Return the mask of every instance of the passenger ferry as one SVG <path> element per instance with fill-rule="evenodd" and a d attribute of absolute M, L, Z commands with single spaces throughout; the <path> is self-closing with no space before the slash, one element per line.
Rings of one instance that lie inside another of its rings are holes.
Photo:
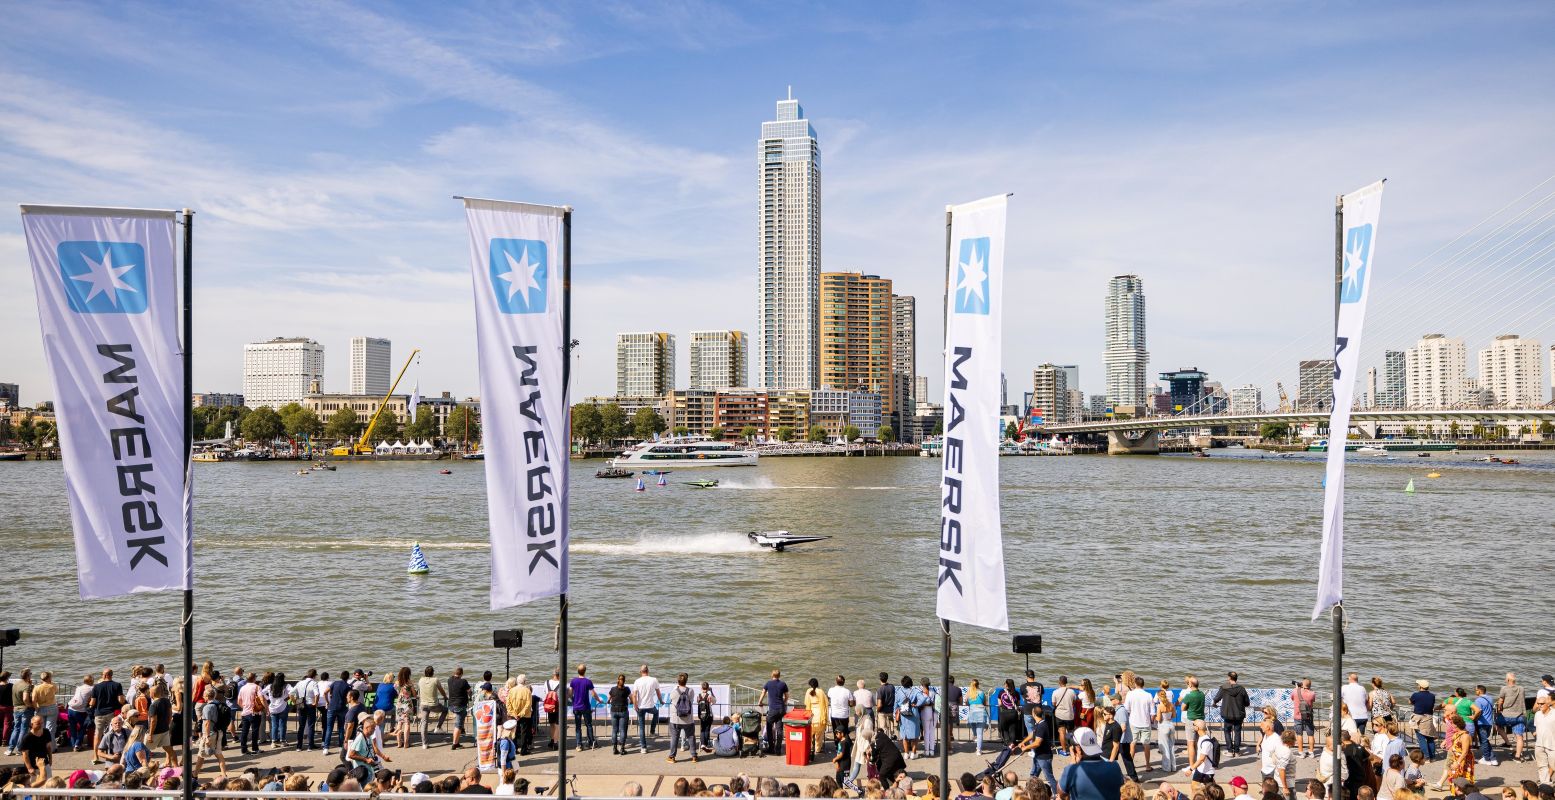
<path fill-rule="evenodd" d="M 686 468 L 734 466 L 757 466 L 758 454 L 734 442 L 706 440 L 666 439 L 644 442 L 629 449 L 619 457 L 609 463 L 617 468 L 670 467 Z"/>
<path fill-rule="evenodd" d="M 1448 452 L 1457 450 L 1456 444 L 1451 441 L 1414 439 L 1351 439 L 1346 441 L 1345 448 L 1347 452 L 1361 452 L 1365 454 L 1375 454 L 1379 452 Z M 1328 448 L 1328 439 L 1322 439 L 1311 444 L 1307 447 L 1308 452 L 1326 452 Z"/>

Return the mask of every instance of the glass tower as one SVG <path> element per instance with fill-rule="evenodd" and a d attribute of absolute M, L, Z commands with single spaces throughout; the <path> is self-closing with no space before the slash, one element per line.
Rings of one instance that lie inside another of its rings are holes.
<path fill-rule="evenodd" d="M 819 148 L 814 130 L 791 95 L 776 104 L 776 120 L 763 122 L 758 146 L 759 238 L 757 352 L 756 378 L 759 387 L 771 389 L 811 389 L 819 387 L 819 299 L 821 260 L 821 181 Z"/>
<path fill-rule="evenodd" d="M 1105 305 L 1105 325 L 1106 345 L 1104 353 L 1107 401 L 1113 408 L 1145 405 L 1148 391 L 1145 377 L 1147 364 L 1145 302 L 1141 279 L 1136 275 L 1120 275 L 1110 280 Z"/>

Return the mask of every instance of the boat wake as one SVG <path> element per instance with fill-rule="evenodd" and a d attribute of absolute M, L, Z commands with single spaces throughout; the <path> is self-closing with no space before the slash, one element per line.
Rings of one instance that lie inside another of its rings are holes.
<path fill-rule="evenodd" d="M 750 541 L 745 533 L 735 532 L 718 532 L 686 535 L 658 535 L 644 534 L 634 542 L 592 542 L 572 540 L 571 551 L 582 553 L 610 555 L 704 554 L 717 555 L 739 555 L 762 552 L 761 548 Z"/>

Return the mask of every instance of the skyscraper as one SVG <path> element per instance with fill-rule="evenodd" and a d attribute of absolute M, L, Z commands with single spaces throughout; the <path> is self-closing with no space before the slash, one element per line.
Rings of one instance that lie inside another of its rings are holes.
<path fill-rule="evenodd" d="M 1380 409 L 1403 409 L 1405 404 L 1407 393 L 1407 373 L 1405 351 L 1387 350 L 1384 354 L 1384 361 L 1374 404 Z"/>
<path fill-rule="evenodd" d="M 311 391 L 316 391 L 322 381 L 324 370 L 324 347 L 314 340 L 303 337 L 278 337 L 265 342 L 245 344 L 243 356 L 243 397 L 250 408 L 268 406 L 277 409 L 288 403 L 296 402 L 301 403 Z"/>
<path fill-rule="evenodd" d="M 1335 363 L 1333 359 L 1319 359 L 1317 360 L 1302 360 L 1299 364 L 1296 411 L 1332 411 L 1333 387 L 1333 374 Z"/>
<path fill-rule="evenodd" d="M 773 389 L 810 389 L 819 387 L 819 293 L 821 262 L 821 180 L 819 148 L 814 130 L 791 91 L 788 99 L 777 101 L 776 119 L 762 124 L 758 153 L 760 263 L 758 268 L 757 377 L 759 387 Z"/>
<path fill-rule="evenodd" d="M 1045 363 L 1036 367 L 1033 372 L 1031 407 L 1034 414 L 1039 412 L 1046 424 L 1062 423 L 1069 421 L 1069 390 L 1065 369 L 1049 363 Z"/>
<path fill-rule="evenodd" d="M 1465 400 L 1468 392 L 1465 342 L 1460 338 L 1449 338 L 1439 332 L 1423 336 L 1414 347 L 1406 352 L 1406 404 L 1412 408 L 1449 408 Z"/>
<path fill-rule="evenodd" d="M 917 401 L 921 399 L 916 393 L 916 309 L 915 298 L 911 296 L 892 295 L 892 386 L 896 396 L 893 408 L 895 413 L 894 422 L 899 440 L 909 441 L 910 421 Z"/>
<path fill-rule="evenodd" d="M 350 338 L 350 368 L 349 393 L 356 395 L 368 394 L 378 396 L 386 395 L 390 391 L 391 353 L 391 343 L 389 339 L 361 336 Z"/>
<path fill-rule="evenodd" d="M 892 378 L 893 367 L 894 309 L 891 281 L 877 276 L 848 272 L 827 272 L 821 274 L 821 293 L 820 382 L 822 387 L 843 390 L 860 390 L 881 395 L 882 414 L 888 418 L 897 410 Z"/>
<path fill-rule="evenodd" d="M 929 397 L 928 378 L 924 375 L 917 375 L 914 380 L 914 387 L 913 396 L 915 403 L 934 402 L 935 398 Z M 1552 364 L 1555 364 L 1555 348 L 1552 348 Z"/>
<path fill-rule="evenodd" d="M 1537 340 L 1522 339 L 1516 334 L 1496 336 L 1490 347 L 1478 352 L 1479 378 L 1480 389 L 1490 392 L 1497 407 L 1526 408 L 1542 405 L 1544 392 L 1542 346 Z"/>
<path fill-rule="evenodd" d="M 617 396 L 663 396 L 674 390 L 675 376 L 675 340 L 672 334 L 661 332 L 618 333 L 617 340 Z"/>
<path fill-rule="evenodd" d="M 1144 405 L 1149 388 L 1145 378 L 1147 364 L 1145 299 L 1141 279 L 1135 275 L 1122 275 L 1111 278 L 1105 303 L 1106 323 L 1105 327 L 1106 341 L 1104 355 L 1106 374 L 1106 394 L 1109 404 L 1115 408 Z"/>
<path fill-rule="evenodd" d="M 744 331 L 724 330 L 691 331 L 690 352 L 690 390 L 716 390 L 748 386 L 748 338 Z"/>

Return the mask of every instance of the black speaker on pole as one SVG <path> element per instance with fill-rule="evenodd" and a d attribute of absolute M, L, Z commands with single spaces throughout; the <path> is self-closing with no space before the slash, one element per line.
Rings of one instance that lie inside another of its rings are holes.
<path fill-rule="evenodd" d="M 1042 651 L 1042 635 L 1015 635 L 1013 638 L 1013 652 L 1016 654 L 1040 654 Z"/>
<path fill-rule="evenodd" d="M 4 649 L 15 645 L 19 640 L 19 629 L 13 628 L 8 629 L 0 629 L 0 668 L 3 668 L 3 661 Z"/>
<path fill-rule="evenodd" d="M 522 639 L 523 633 L 521 629 L 499 629 L 493 631 L 493 646 L 496 648 L 520 648 L 522 645 Z"/>

